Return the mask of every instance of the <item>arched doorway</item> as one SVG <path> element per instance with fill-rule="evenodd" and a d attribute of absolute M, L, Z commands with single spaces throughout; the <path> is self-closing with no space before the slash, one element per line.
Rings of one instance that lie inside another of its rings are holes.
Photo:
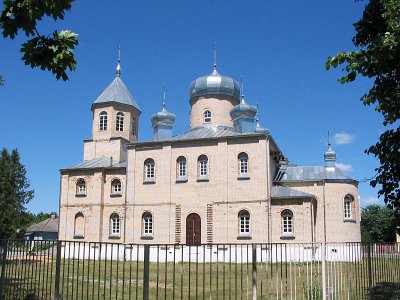
<path fill-rule="evenodd" d="M 186 244 L 189 245 L 200 245 L 201 243 L 201 219 L 199 215 L 195 213 L 192 213 L 187 216 L 186 223 Z"/>

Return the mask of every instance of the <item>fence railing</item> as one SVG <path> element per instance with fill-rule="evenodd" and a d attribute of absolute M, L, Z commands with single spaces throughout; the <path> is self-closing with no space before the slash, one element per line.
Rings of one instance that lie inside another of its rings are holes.
<path fill-rule="evenodd" d="M 328 299 L 400 299 L 400 244 L 327 243 L 324 252 L 320 243 L 306 244 L 220 244 L 191 246 L 183 245 L 147 245 L 61 241 L 1 241 L 1 256 L 0 299 L 7 299 L 322 299 L 324 286 Z"/>

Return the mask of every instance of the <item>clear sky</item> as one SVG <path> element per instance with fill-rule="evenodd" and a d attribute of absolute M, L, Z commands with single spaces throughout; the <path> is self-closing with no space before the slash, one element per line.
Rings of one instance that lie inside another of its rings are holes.
<path fill-rule="evenodd" d="M 114 78 L 119 43 L 121 47 L 122 78 L 142 110 L 139 127 L 139 141 L 152 139 L 151 115 L 161 109 L 163 86 L 167 86 L 167 109 L 177 115 L 174 135 L 189 130 L 188 86 L 192 80 L 212 72 L 213 46 L 216 41 L 218 71 L 239 81 L 243 75 L 246 102 L 259 105 L 260 125 L 268 128 L 284 154 L 292 163 L 300 165 L 324 165 L 323 154 L 327 147 L 327 131 L 330 130 L 337 161 L 348 174 L 360 180 L 374 176 L 377 160 L 364 154 L 364 149 L 376 142 L 383 129 L 381 116 L 371 107 L 364 107 L 359 99 L 372 83 L 364 79 L 348 85 L 340 85 L 336 80 L 341 74 L 340 70 L 326 71 L 323 66 L 328 56 L 342 50 L 352 50 L 353 25 L 361 16 L 365 3 L 345 0 L 329 1 L 215 1 L 74 1 L 72 8 L 63 21 L 55 22 L 47 17 L 37 27 L 41 34 L 48 34 L 54 29 L 69 29 L 79 34 L 80 45 L 75 49 L 79 67 L 71 74 L 68 82 L 58 81 L 48 72 L 33 70 L 21 61 L 20 44 L 26 39 L 22 34 L 14 40 L 0 39 L 1 58 L 0 71 L 7 83 L 0 90 L 1 115 L 0 147 L 17 148 L 26 167 L 31 186 L 35 191 L 35 197 L 27 206 L 31 212 L 58 211 L 60 169 L 83 161 L 83 140 L 91 137 L 92 114 L 90 109 L 92 103 Z M 359 187 L 362 205 L 377 203 L 377 189 L 371 188 L 367 182 L 360 182 Z"/>

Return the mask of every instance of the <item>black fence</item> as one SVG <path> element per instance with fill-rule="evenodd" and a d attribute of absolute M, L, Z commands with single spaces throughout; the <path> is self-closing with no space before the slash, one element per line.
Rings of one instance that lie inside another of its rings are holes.
<path fill-rule="evenodd" d="M 149 245 L 56 241 L 3 241 L 1 247 L 1 264 L 0 295 L 1 299 L 180 299 L 391 299 L 400 299 L 400 244 L 391 244 L 332 243 L 294 244 L 221 244 L 190 246 L 182 245 Z"/>

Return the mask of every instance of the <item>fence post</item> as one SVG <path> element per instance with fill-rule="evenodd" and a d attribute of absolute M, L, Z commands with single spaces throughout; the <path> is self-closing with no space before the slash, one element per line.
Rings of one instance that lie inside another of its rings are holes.
<path fill-rule="evenodd" d="M 368 243 L 367 246 L 367 251 L 368 249 L 367 255 L 368 264 L 367 262 L 368 273 L 368 282 L 369 298 L 372 299 L 373 299 L 372 286 L 372 276 L 371 259 L 371 243 Z"/>
<path fill-rule="evenodd" d="M 0 286 L 0 299 L 4 299 L 5 281 L 6 260 L 7 258 L 7 240 L 5 240 L 3 241 L 2 254 L 1 271 Z"/>
<path fill-rule="evenodd" d="M 57 240 L 56 255 L 56 263 L 55 282 L 55 299 L 57 300 L 61 299 L 60 296 L 60 282 L 61 264 L 61 241 L 59 240 Z"/>
<path fill-rule="evenodd" d="M 150 245 L 145 245 L 144 248 L 144 260 L 143 279 L 143 300 L 148 300 L 149 298 L 149 263 L 150 249 Z"/>
<path fill-rule="evenodd" d="M 257 300 L 257 265 L 256 248 L 256 244 L 252 244 L 252 284 L 253 296 L 253 300 Z"/>

